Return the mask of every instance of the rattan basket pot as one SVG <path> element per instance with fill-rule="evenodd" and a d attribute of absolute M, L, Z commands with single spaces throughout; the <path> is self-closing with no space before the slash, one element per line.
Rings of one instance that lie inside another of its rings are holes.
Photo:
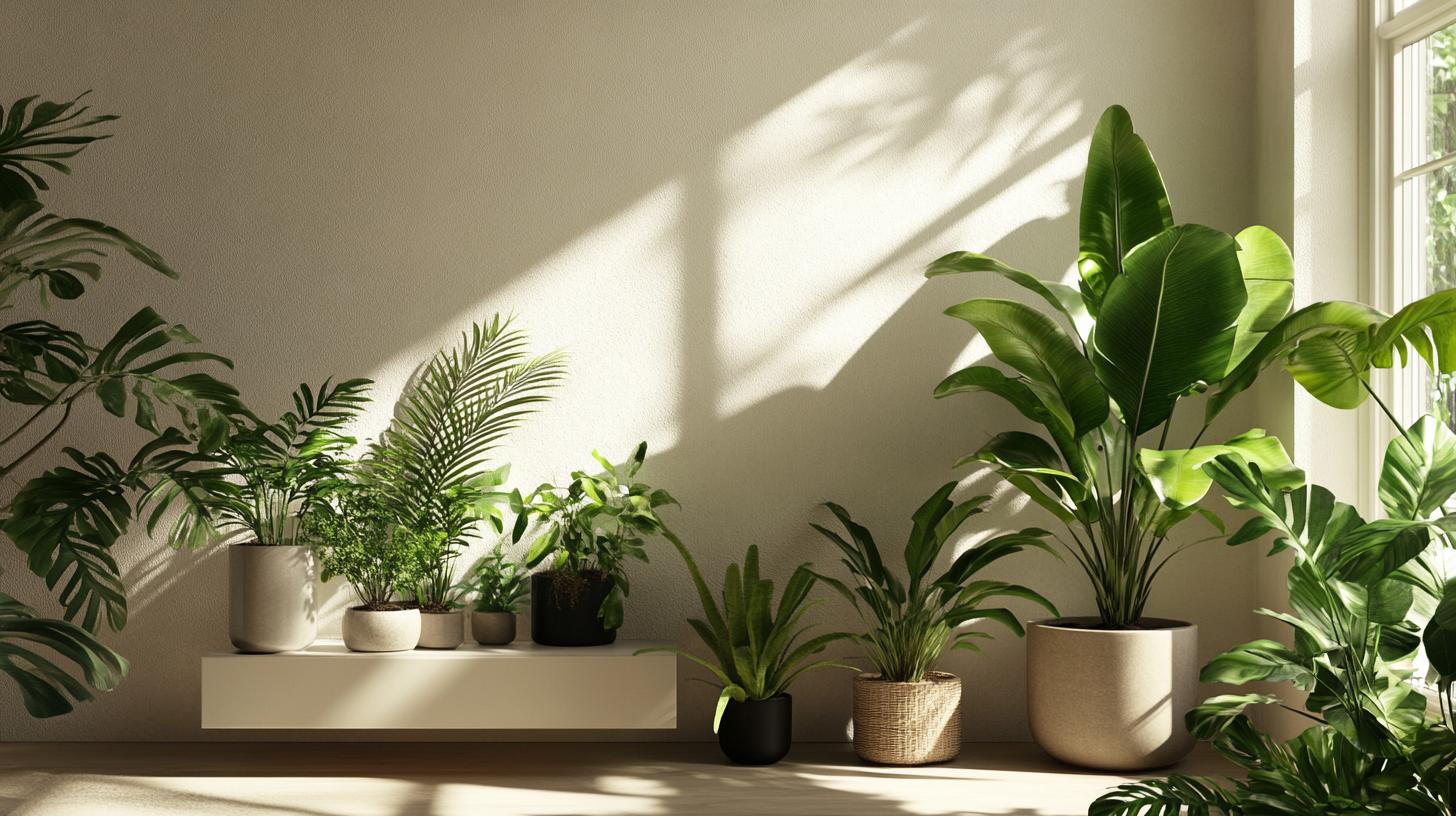
<path fill-rule="evenodd" d="M 892 765 L 918 765 L 953 760 L 961 749 L 961 680 L 957 676 L 942 672 L 929 672 L 921 682 L 889 682 L 881 680 L 878 674 L 864 673 L 855 677 L 853 689 L 853 745 L 858 756 L 868 762 Z"/>

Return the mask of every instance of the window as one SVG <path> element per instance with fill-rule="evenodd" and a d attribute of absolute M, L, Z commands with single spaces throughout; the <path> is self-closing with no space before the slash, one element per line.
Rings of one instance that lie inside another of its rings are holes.
<path fill-rule="evenodd" d="M 1375 209 L 1387 228 L 1375 258 L 1377 304 L 1388 312 L 1435 291 L 1456 287 L 1456 3 L 1443 0 L 1393 0 L 1391 14 L 1377 29 L 1374 88 L 1376 189 L 1382 198 Z M 1456 407 L 1456 384 L 1449 377 L 1437 382 L 1422 361 L 1416 359 L 1392 375 L 1386 387 L 1393 408 L 1404 422 L 1432 410 L 1444 413 L 1449 422 Z M 1382 448 L 1388 434 L 1376 437 Z M 1375 231 L 1378 239 L 1382 231 L 1378 220 Z"/>

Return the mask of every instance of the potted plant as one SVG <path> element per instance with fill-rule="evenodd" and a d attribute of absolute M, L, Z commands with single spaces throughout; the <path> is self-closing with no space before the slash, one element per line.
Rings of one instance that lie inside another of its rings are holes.
<path fill-rule="evenodd" d="M 492 551 L 480 559 L 469 574 L 469 580 L 463 586 L 474 592 L 475 597 L 471 620 L 472 635 L 481 645 L 504 645 L 515 641 L 518 606 L 528 593 L 527 574 L 519 563 L 507 557 L 498 544 Z"/>
<path fill-rule="evenodd" d="M 314 588 L 317 576 L 314 552 L 308 543 L 310 520 L 343 475 L 347 464 L 339 457 L 357 441 L 340 430 L 366 406 L 369 379 L 352 379 L 337 383 L 326 379 L 316 390 L 302 383 L 292 395 L 293 408 L 271 423 L 251 416 L 223 429 L 213 444 L 175 452 L 176 463 L 145 497 L 152 506 L 149 530 L 174 506 L 180 510 L 166 536 L 173 546 L 197 546 L 220 537 L 229 541 L 229 638 L 240 652 L 267 653 L 303 649 L 317 637 L 317 611 Z"/>
<path fill-rule="evenodd" d="M 808 599 L 816 577 L 807 563 L 796 567 L 775 607 L 773 582 L 760 576 L 758 547 L 750 545 L 742 566 L 730 564 L 726 571 L 719 607 L 691 555 L 674 533 L 662 531 L 684 559 L 701 602 L 704 618 L 688 620 L 710 654 L 704 658 L 677 647 L 651 647 L 637 652 L 671 651 L 711 671 L 721 688 L 712 726 L 722 751 L 732 762 L 749 765 L 772 765 L 786 756 L 792 745 L 792 697 L 787 691 L 794 680 L 806 671 L 830 666 L 851 669 L 856 667 L 826 659 L 811 659 L 833 642 L 848 637 L 844 632 L 826 633 L 799 642 L 809 627 L 800 624 L 803 614 L 818 602 Z"/>
<path fill-rule="evenodd" d="M 1170 764 L 1193 747 L 1181 714 L 1197 700 L 1197 628 L 1190 623 L 1145 615 L 1152 584 L 1169 559 L 1186 547 L 1169 543 L 1175 527 L 1195 515 L 1221 525 L 1200 503 L 1209 483 L 1193 468 L 1163 454 L 1173 448 L 1196 446 L 1220 411 L 1275 357 L 1278 347 L 1320 324 L 1340 323 L 1364 330 L 1374 312 L 1357 304 L 1321 305 L 1287 315 L 1293 292 L 1293 264 L 1284 242 L 1264 227 L 1249 227 L 1234 237 L 1206 226 L 1175 223 L 1158 168 L 1124 108 L 1113 106 L 1103 114 L 1092 137 L 1080 213 L 1079 284 L 1075 287 L 1040 279 L 981 254 L 957 251 L 930 264 L 927 276 L 988 271 L 1023 287 L 1051 306 L 1051 315 L 1017 301 L 981 297 L 950 307 L 945 313 L 974 325 L 993 356 L 1012 371 L 977 364 L 949 375 L 935 390 L 936 397 L 983 391 L 997 395 L 1046 431 L 1044 435 L 1018 431 L 1002 432 L 960 462 L 983 462 L 1067 526 L 1066 549 L 1087 576 L 1096 596 L 1097 616 L 1035 621 L 1028 630 L 1028 708 L 1032 734 L 1045 750 L 1066 762 L 1100 768 L 1130 770 Z M 1225 442 L 1224 448 L 1252 459 L 1277 484 L 1295 473 L 1279 441 L 1253 430 Z M 1208 393 L 1191 445 L 1176 445 L 1175 410 L 1203 391 Z"/>
<path fill-rule="evenodd" d="M 646 442 L 642 442 L 627 462 L 616 466 L 594 451 L 593 456 L 604 469 L 599 476 L 576 471 L 570 484 L 564 487 L 542 485 L 529 498 L 512 497 L 517 516 L 514 538 L 520 539 L 530 518 L 540 519 L 547 527 L 530 546 L 525 563 L 532 568 L 550 559 L 549 567 L 532 575 L 532 639 L 539 644 L 555 646 L 591 646 L 612 643 L 623 620 L 624 604 L 631 588 L 625 570 L 627 558 L 646 562 L 645 537 L 664 531 L 655 509 L 676 502 L 667 492 L 633 480 L 646 457 Z"/>
<path fill-rule="evenodd" d="M 342 575 L 354 590 L 360 603 L 345 610 L 342 629 L 344 643 L 349 650 L 365 652 L 403 651 L 417 648 L 421 634 L 420 606 L 395 599 L 398 590 L 417 580 L 426 568 L 442 535 L 439 531 L 417 531 L 398 524 L 386 503 L 366 485 L 351 484 L 337 488 L 331 501 L 318 510 L 311 531 L 322 558 L 324 581 Z"/>
<path fill-rule="evenodd" d="M 497 316 L 472 326 L 456 346 L 438 351 L 415 377 L 397 402 L 393 419 L 359 464 L 358 473 L 399 525 L 412 530 L 432 532 L 423 552 L 427 563 L 416 584 L 404 588 L 422 612 L 421 648 L 455 649 L 464 639 L 464 618 L 455 581 L 455 563 L 481 520 L 489 521 L 498 533 L 504 531 L 500 506 L 508 497 L 501 489 L 510 467 L 485 469 L 493 452 L 525 418 L 547 399 L 547 392 L 565 375 L 562 355 L 527 356 L 525 334 L 511 327 L 511 320 Z"/>
<path fill-rule="evenodd" d="M 905 581 L 886 564 L 870 532 L 853 521 L 848 512 L 834 502 L 826 505 L 844 527 L 849 539 L 816 524 L 811 525 L 840 549 L 843 563 L 853 578 L 853 588 L 834 578 L 815 574 L 852 604 L 869 630 L 848 637 L 861 646 L 876 671 L 858 674 L 853 686 L 853 745 L 861 759 L 881 764 L 914 765 L 947 761 L 957 756 L 961 746 L 961 680 L 953 674 L 933 670 L 936 663 L 947 649 L 980 650 L 975 641 L 990 637 L 989 632 L 958 629 L 964 622 L 993 619 L 1021 637 L 1025 630 L 1010 609 L 985 605 L 990 599 L 1014 597 L 1032 601 L 1056 616 L 1055 606 L 1028 587 L 994 580 L 972 580 L 983 568 L 1026 547 L 1047 549 L 1046 531 L 1033 528 L 996 536 L 964 550 L 941 574 L 932 579 L 931 572 L 946 544 L 966 520 L 979 513 L 991 497 L 982 495 L 957 503 L 949 499 L 957 485 L 951 481 L 940 488 L 912 515 L 912 529 L 904 551 Z"/>

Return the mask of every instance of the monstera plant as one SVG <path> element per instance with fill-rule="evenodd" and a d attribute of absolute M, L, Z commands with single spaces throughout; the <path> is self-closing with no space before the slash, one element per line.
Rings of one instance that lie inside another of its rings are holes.
<path fill-rule="evenodd" d="M 58 593 L 62 618 L 54 618 L 0 591 L 0 671 L 18 684 L 26 710 L 36 717 L 56 716 L 116 685 L 127 674 L 127 662 L 98 638 L 104 629 L 119 630 L 127 623 L 127 600 L 120 570 L 111 550 L 134 518 L 136 500 L 167 470 L 167 452 L 219 439 L 243 411 L 234 388 L 191 366 L 196 363 L 231 364 L 222 356 L 186 348 L 198 342 L 186 329 L 144 308 L 126 320 L 111 338 L 97 344 L 76 331 L 44 319 L 23 320 L 0 327 L 0 395 L 19 419 L 0 433 L 0 474 L 9 486 L 37 456 L 59 448 L 74 412 L 92 400 L 117 418 L 128 416 L 151 437 L 130 459 L 64 446 L 59 451 L 66 461 L 22 483 L 17 491 L 0 493 L 0 530 L 23 554 L 27 567 Z M 34 306 L 20 297 L 33 294 L 40 305 L 78 299 L 117 251 L 168 277 L 177 276 L 157 253 L 119 230 L 95 220 L 60 216 L 47 211 L 37 196 L 48 189 L 47 171 L 69 174 L 68 162 L 93 142 L 108 137 L 98 130 L 116 116 L 92 114 L 79 97 L 62 103 L 26 97 L 0 109 L 0 309 Z"/>

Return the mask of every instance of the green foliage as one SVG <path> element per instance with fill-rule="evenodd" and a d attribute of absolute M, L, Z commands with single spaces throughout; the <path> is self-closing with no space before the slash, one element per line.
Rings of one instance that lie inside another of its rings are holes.
<path fill-rule="evenodd" d="M 302 383 L 292 395 L 293 409 L 268 423 L 250 414 L 203 436 L 195 447 L 181 447 L 159 454 L 168 463 L 164 476 L 147 493 L 139 508 L 150 508 L 147 531 L 154 532 L 172 508 L 178 512 L 166 535 L 170 546 L 195 548 L 220 538 L 241 536 L 260 545 L 287 545 L 306 540 L 311 517 L 346 474 L 347 462 L 340 457 L 357 441 L 340 429 L 358 415 L 368 401 L 369 379 L 353 379 L 335 383 L 327 379 L 316 389 Z"/>
<path fill-rule="evenodd" d="M 791 576 L 775 609 L 773 581 L 760 577 L 758 546 L 750 545 L 742 566 L 730 563 L 725 573 L 720 605 L 705 582 L 693 557 L 677 536 L 664 527 L 660 533 L 671 542 L 685 562 L 702 606 L 704 619 L 693 618 L 688 621 L 711 655 L 707 659 L 675 647 L 652 647 L 638 652 L 668 651 L 679 655 L 710 670 L 722 689 L 715 712 L 714 725 L 715 734 L 728 701 L 766 700 L 784 693 L 801 673 L 823 667 L 856 668 L 829 659 L 813 659 L 831 643 L 848 637 L 845 633 L 828 633 L 801 640 L 809 628 L 799 623 L 804 613 L 818 602 L 808 598 L 816 579 L 808 564 L 800 564 Z"/>
<path fill-rule="evenodd" d="M 970 580 L 981 570 L 1000 559 L 1029 547 L 1048 549 L 1043 539 L 1047 531 L 1032 528 L 997 536 L 963 551 L 942 574 L 931 580 L 931 571 L 945 546 L 967 519 L 981 512 L 990 496 L 977 496 L 957 504 L 949 499 L 957 484 L 951 481 L 939 489 L 912 515 L 912 529 L 904 551 L 905 581 L 887 566 L 871 534 L 837 504 L 826 505 L 844 527 L 849 539 L 817 524 L 811 525 L 840 549 L 844 565 L 854 579 L 853 589 L 837 579 L 815 573 L 816 578 L 833 588 L 853 605 L 869 631 L 849 637 L 861 646 L 883 680 L 894 682 L 920 682 L 948 647 L 979 651 L 976 640 L 991 637 L 984 631 L 958 629 L 964 622 L 993 619 L 1021 637 L 1025 631 L 1016 616 L 1005 607 L 986 607 L 986 600 L 1011 596 L 1036 602 L 1054 616 L 1058 614 L 1054 606 L 1039 594 L 1021 585 L 991 580 Z"/>
<path fill-rule="evenodd" d="M 1045 281 L 977 253 L 955 252 L 929 265 L 926 276 L 990 271 L 1028 290 L 1052 307 L 1051 316 L 1018 302 L 980 297 L 945 310 L 973 325 L 1008 372 L 980 364 L 951 374 L 935 390 L 936 397 L 975 392 L 994 393 L 1044 429 L 1045 433 L 1004 432 L 958 463 L 981 462 L 1067 525 L 1067 537 L 1058 538 L 1092 583 L 1103 626 L 1136 627 L 1157 574 L 1178 551 L 1166 543 L 1173 528 L 1195 515 L 1214 520 L 1198 505 L 1210 484 L 1197 465 L 1213 455 L 1205 450 L 1169 456 L 1168 436 L 1181 400 L 1206 390 L 1236 370 L 1250 379 L 1268 361 L 1263 340 L 1278 328 L 1292 297 L 1292 261 L 1283 242 L 1269 230 L 1253 226 L 1235 237 L 1197 224 L 1176 225 L 1158 167 L 1125 110 L 1114 105 L 1103 114 L 1092 137 L 1079 220 L 1078 288 Z M 1140 453 L 1145 433 L 1160 431 L 1156 446 Z M 1232 447 L 1252 444 L 1247 435 L 1227 442 Z M 1195 448 L 1206 425 L 1187 447 Z"/>
<path fill-rule="evenodd" d="M 468 573 L 466 580 L 458 586 L 475 594 L 474 609 L 481 612 L 516 612 L 520 604 L 529 594 L 529 573 L 516 561 L 508 557 L 498 544 L 492 551 L 481 558 Z"/>
<path fill-rule="evenodd" d="M 185 328 L 144 307 L 127 319 L 107 341 L 97 345 L 78 332 L 41 318 L 0 326 L 0 398 L 19 410 L 20 420 L 0 436 L 0 479 L 12 486 L 26 462 L 59 443 L 74 411 L 92 400 L 116 417 L 128 417 L 152 438 L 130 459 L 65 447 L 61 451 L 68 460 L 0 495 L 0 530 L 25 554 L 27 567 L 58 593 L 65 621 L 48 619 L 8 595 L 0 595 L 0 670 L 20 685 L 28 712 L 37 717 L 70 712 L 74 702 L 92 699 L 92 690 L 112 689 L 126 673 L 127 663 L 95 637 L 103 625 L 116 631 L 127 623 L 126 594 L 112 548 L 137 513 L 134 499 L 168 478 L 176 450 L 207 443 L 247 412 L 233 387 L 196 368 L 201 363 L 232 367 L 226 358 L 193 349 L 199 341 Z M 0 110 L 0 310 L 18 307 L 18 295 L 33 292 L 40 305 L 80 298 L 114 253 L 123 253 L 161 275 L 177 277 L 159 254 L 120 230 L 93 219 L 61 217 L 46 211 L 36 195 L 49 189 L 44 172 L 69 173 L 68 162 L 92 142 L 106 138 L 95 129 L 117 117 L 91 114 L 78 100 L 51 102 L 28 97 Z"/>
<path fill-rule="evenodd" d="M 668 492 L 634 480 L 646 457 L 646 442 L 641 442 L 626 463 L 613 464 L 594 450 L 592 455 L 604 470 L 597 476 L 581 471 L 572 472 L 572 481 L 564 487 L 542 484 L 527 498 L 513 493 L 511 501 L 517 520 L 512 539 L 519 541 L 532 518 L 546 526 L 529 547 L 525 561 L 530 568 L 549 560 L 549 569 L 571 575 L 594 572 L 613 577 L 615 583 L 597 613 L 606 629 L 619 629 L 623 620 L 625 602 L 631 591 L 625 568 L 628 558 L 647 562 L 646 538 L 667 532 L 656 509 L 677 502 Z"/>
<path fill-rule="evenodd" d="M 331 501 L 319 505 L 310 528 L 312 541 L 319 548 L 324 581 L 340 575 L 351 584 L 365 609 L 391 609 L 397 591 L 416 582 L 436 560 L 445 540 L 445 533 L 434 530 L 419 531 L 398 524 L 388 501 L 368 487 L 353 484 L 336 488 Z"/>

